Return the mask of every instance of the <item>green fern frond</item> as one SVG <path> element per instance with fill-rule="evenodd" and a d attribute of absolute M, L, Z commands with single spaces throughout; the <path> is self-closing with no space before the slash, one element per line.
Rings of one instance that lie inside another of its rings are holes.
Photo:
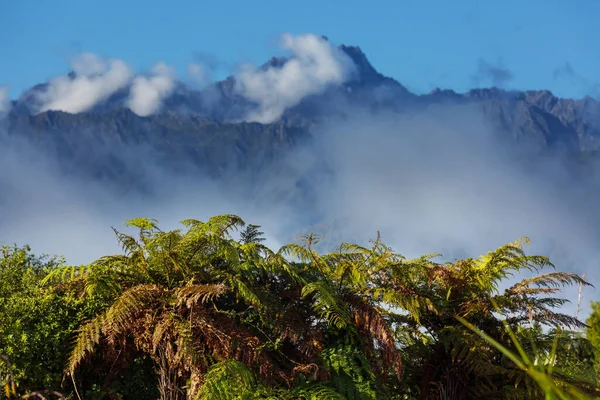
<path fill-rule="evenodd" d="M 211 366 L 205 377 L 204 382 L 198 394 L 198 399 L 215 400 L 231 400 L 244 399 L 246 395 L 253 392 L 256 387 L 257 382 L 256 378 L 252 372 L 244 363 L 234 360 L 227 360 Z"/>
<path fill-rule="evenodd" d="M 146 218 L 134 218 L 126 221 L 125 226 L 130 227 L 135 227 L 139 228 L 143 232 L 150 232 L 159 229 L 159 224 L 156 219 Z"/>
<path fill-rule="evenodd" d="M 284 399 L 295 400 L 299 399 L 304 400 L 348 400 L 348 398 L 333 388 L 322 384 L 307 384 L 293 389 L 288 392 L 288 396 Z"/>
<path fill-rule="evenodd" d="M 245 222 L 238 216 L 231 214 L 221 215 L 212 217 L 206 222 L 193 219 L 187 219 L 180 222 L 191 230 L 190 231 L 202 232 L 208 234 L 213 234 L 224 238 L 229 237 L 232 230 L 241 228 L 245 226 Z"/>
<path fill-rule="evenodd" d="M 80 265 L 78 266 L 61 266 L 53 270 L 44 277 L 41 282 L 42 285 L 46 285 L 62 283 L 68 282 L 73 280 L 77 278 L 84 278 L 90 273 L 91 267 L 88 265 Z"/>
<path fill-rule="evenodd" d="M 344 328 L 349 324 L 350 316 L 347 306 L 341 304 L 331 287 L 324 282 L 315 281 L 309 283 L 302 288 L 301 296 L 305 298 L 311 296 L 312 296 L 313 308 L 324 318 L 331 324 L 339 328 Z"/>
<path fill-rule="evenodd" d="M 367 400 L 376 400 L 378 396 L 376 377 L 368 360 L 358 347 L 352 344 L 340 344 L 340 345 L 328 348 L 321 352 L 321 356 L 326 366 L 332 373 L 331 384 L 335 387 L 336 392 L 348 399 Z"/>

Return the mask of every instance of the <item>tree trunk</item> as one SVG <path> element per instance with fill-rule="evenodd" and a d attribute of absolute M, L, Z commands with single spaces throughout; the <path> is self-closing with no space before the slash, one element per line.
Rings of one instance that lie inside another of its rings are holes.
<path fill-rule="evenodd" d="M 189 386 L 187 392 L 187 400 L 196 400 L 196 396 L 197 396 L 202 385 L 202 375 L 200 371 L 196 368 L 192 368 L 190 377 Z"/>
<path fill-rule="evenodd" d="M 176 367 L 171 364 L 168 354 L 169 352 L 163 348 L 158 350 L 157 366 L 159 378 L 158 389 L 160 393 L 160 400 L 186 400 L 186 384 L 185 377 L 181 375 L 181 371 Z"/>

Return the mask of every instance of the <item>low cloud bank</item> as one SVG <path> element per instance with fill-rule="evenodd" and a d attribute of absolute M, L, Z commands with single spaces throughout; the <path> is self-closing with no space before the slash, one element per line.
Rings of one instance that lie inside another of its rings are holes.
<path fill-rule="evenodd" d="M 172 173 L 148 161 L 139 167 L 152 188 L 149 192 L 121 194 L 109 190 L 100 182 L 70 177 L 60 173 L 55 163 L 29 147 L 5 138 L 0 150 L 0 238 L 1 243 L 30 243 L 36 251 L 65 254 L 70 263 L 86 263 L 102 255 L 119 251 L 109 226 L 122 227 L 125 220 L 140 216 L 160 219 L 165 229 L 178 227 L 177 221 L 187 218 L 205 219 L 215 214 L 236 213 L 249 222 L 262 225 L 273 248 L 295 239 L 295 235 L 312 231 L 324 235 L 322 250 L 332 250 L 342 241 L 365 243 L 380 231 L 385 242 L 408 257 L 441 252 L 448 261 L 456 257 L 476 256 L 523 236 L 531 237 L 532 243 L 527 252 L 549 255 L 560 270 L 584 273 L 597 285 L 595 260 L 599 259 L 600 223 L 600 181 L 596 169 L 582 181 L 574 181 L 559 157 L 548 159 L 522 156 L 502 133 L 494 131 L 476 108 L 468 106 L 436 107 L 411 115 L 375 115 L 359 110 L 349 110 L 350 119 L 335 121 L 318 129 L 312 142 L 293 151 L 257 179 L 247 181 L 245 173 L 231 171 L 232 180 L 213 180 L 193 174 Z M 577 298 L 573 290 L 568 297 Z"/>
<path fill-rule="evenodd" d="M 363 110 L 349 110 L 350 120 L 333 122 L 317 131 L 315 140 L 292 165 L 304 169 L 313 200 L 299 214 L 309 213 L 317 222 L 298 231 L 304 233 L 311 230 L 324 236 L 324 248 L 332 249 L 342 241 L 365 243 L 380 231 L 385 242 L 409 258 L 440 252 L 443 260 L 466 257 L 474 257 L 524 236 L 530 237 L 532 243 L 526 252 L 548 255 L 559 270 L 585 274 L 595 286 L 600 284 L 595 273 L 600 252 L 597 244 L 600 240 L 600 177 L 598 168 L 576 181 L 561 156 L 544 157 L 511 142 L 506 133 L 497 131 L 488 124 L 478 108 L 469 106 L 433 106 L 423 112 L 404 116 L 379 114 L 375 117 Z M 594 288 L 585 288 L 584 315 L 591 297 L 598 297 Z M 576 301 L 576 287 L 565 292 L 572 301 Z M 575 303 L 565 306 L 568 313 L 574 313 Z M 311 162 L 318 168 L 306 168 Z"/>

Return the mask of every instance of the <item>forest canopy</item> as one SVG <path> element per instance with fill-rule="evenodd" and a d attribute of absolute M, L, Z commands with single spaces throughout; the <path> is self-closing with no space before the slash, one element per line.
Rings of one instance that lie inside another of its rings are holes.
<path fill-rule="evenodd" d="M 0 398 L 163 399 L 384 399 L 579 399 L 600 397 L 600 306 L 596 302 L 586 323 L 562 311 L 561 288 L 571 285 L 582 287 L 590 284 L 577 274 L 558 271 L 547 257 L 525 253 L 526 238 L 507 244 L 479 257 L 438 263 L 432 254 L 409 260 L 386 245 L 379 236 L 366 245 L 342 243 L 336 251 L 322 254 L 316 250 L 320 237 L 311 233 L 275 251 L 267 247 L 259 225 L 248 225 L 236 215 L 220 215 L 206 221 L 184 220 L 181 229 L 162 232 L 156 220 L 137 218 L 126 223 L 137 232 L 136 236 L 115 229 L 122 254 L 104 256 L 87 265 L 70 266 L 61 258 L 35 255 L 28 246 L 3 246 L 0 258 L 0 379 L 5 389 Z"/>

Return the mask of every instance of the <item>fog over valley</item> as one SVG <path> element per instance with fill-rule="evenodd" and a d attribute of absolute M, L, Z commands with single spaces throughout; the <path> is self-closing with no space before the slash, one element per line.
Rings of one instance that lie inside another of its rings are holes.
<path fill-rule="evenodd" d="M 0 162 L 0 240 L 4 243 L 30 244 L 38 252 L 64 254 L 68 263 L 87 263 L 102 255 L 119 251 L 110 226 L 122 230 L 124 221 L 134 217 L 158 218 L 163 228 L 176 228 L 179 220 L 228 213 L 238 214 L 247 222 L 261 225 L 272 249 L 294 240 L 296 235 L 313 231 L 323 236 L 322 248 L 332 250 L 343 241 L 366 243 L 380 232 L 385 242 L 408 257 L 441 252 L 446 259 L 476 255 L 526 235 L 533 241 L 527 251 L 547 254 L 563 270 L 586 274 L 594 285 L 598 257 L 600 184 L 597 166 L 600 108 L 598 101 L 560 99 L 545 91 L 520 92 L 478 88 L 464 94 L 440 89 L 424 95 L 413 94 L 396 81 L 378 73 L 358 47 L 336 45 L 317 35 L 282 35 L 281 47 L 289 52 L 288 58 L 274 58 L 262 66 L 243 64 L 225 81 L 210 82 L 210 68 L 200 63 L 190 64 L 187 76 L 179 76 L 161 61 L 146 72 L 136 72 L 123 61 L 84 52 L 71 59 L 71 73 L 52 78 L 10 101 L 6 90 L 0 91 L 2 108 Z"/>

